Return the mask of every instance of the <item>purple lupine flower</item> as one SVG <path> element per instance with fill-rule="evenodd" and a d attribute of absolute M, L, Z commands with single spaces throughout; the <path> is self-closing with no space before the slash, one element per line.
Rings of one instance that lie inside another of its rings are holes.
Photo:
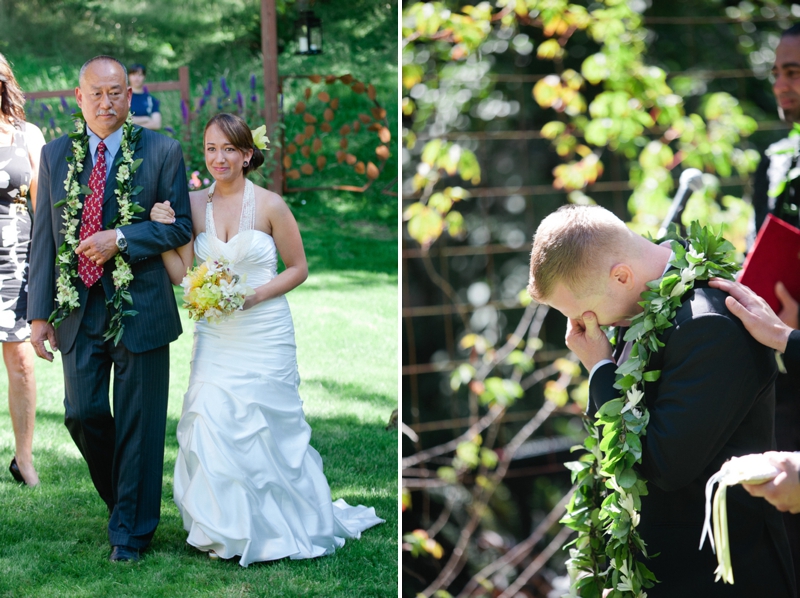
<path fill-rule="evenodd" d="M 200 100 L 199 104 L 198 109 L 202 108 L 204 106 L 206 102 L 206 96 L 203 96 Z"/>
<path fill-rule="evenodd" d="M 148 87 L 145 85 L 143 85 L 143 93 L 145 94 L 149 93 L 148 91 Z"/>
<path fill-rule="evenodd" d="M 255 91 L 256 87 L 256 78 L 255 74 L 252 74 L 250 77 L 250 87 L 252 91 Z"/>
<path fill-rule="evenodd" d="M 258 102 L 258 98 L 256 94 L 252 94 L 250 97 L 250 101 L 253 103 L 257 103 Z"/>
<path fill-rule="evenodd" d="M 220 86 L 223 93 L 227 98 L 230 94 L 230 90 L 227 84 L 226 79 L 223 75 L 220 79 Z"/>
<path fill-rule="evenodd" d="M 189 110 L 185 100 L 181 99 L 181 111 L 182 117 L 184 124 L 188 124 L 189 120 Z"/>
<path fill-rule="evenodd" d="M 213 90 L 213 83 L 211 79 L 209 79 L 207 83 L 207 87 L 204 91 L 204 95 L 206 96 L 210 96 L 212 94 Z"/>
<path fill-rule="evenodd" d="M 175 130 L 171 127 L 168 126 L 164 128 L 165 131 L 172 135 L 176 134 L 175 133 Z"/>
<path fill-rule="evenodd" d="M 56 127 L 55 119 L 52 117 L 50 117 L 49 122 L 49 124 L 50 128 L 54 130 Z"/>
<path fill-rule="evenodd" d="M 236 98 L 236 103 L 240 110 L 243 109 L 243 99 L 242 95 L 240 91 L 237 91 Z"/>
<path fill-rule="evenodd" d="M 70 109 L 69 105 L 64 96 L 60 96 L 60 100 L 61 104 L 62 107 L 65 112 L 70 110 Z"/>
<path fill-rule="evenodd" d="M 40 106 L 40 118 L 44 120 L 46 113 L 47 115 L 48 108 L 46 104 L 42 103 Z"/>

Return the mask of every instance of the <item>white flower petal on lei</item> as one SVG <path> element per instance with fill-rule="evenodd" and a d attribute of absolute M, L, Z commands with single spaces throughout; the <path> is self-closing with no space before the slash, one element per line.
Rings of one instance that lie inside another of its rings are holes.
<path fill-rule="evenodd" d="M 697 274 L 694 268 L 688 268 L 681 271 L 681 283 L 686 284 L 693 281 L 697 278 Z"/>
<path fill-rule="evenodd" d="M 0 189 L 4 189 L 8 188 L 10 180 L 10 175 L 5 171 L 4 170 L 0 170 Z"/>
<path fill-rule="evenodd" d="M 698 260 L 702 260 L 705 256 L 704 253 L 697 253 L 697 252 L 694 247 L 690 247 L 688 253 L 689 255 Z"/>
<path fill-rule="evenodd" d="M 686 285 L 682 282 L 679 282 L 674 286 L 672 291 L 670 294 L 670 298 L 674 298 L 674 297 L 682 295 L 686 289 Z"/>
<path fill-rule="evenodd" d="M 636 407 L 644 396 L 644 393 L 633 386 L 627 393 L 627 397 L 628 401 L 621 411 L 623 413 Z"/>

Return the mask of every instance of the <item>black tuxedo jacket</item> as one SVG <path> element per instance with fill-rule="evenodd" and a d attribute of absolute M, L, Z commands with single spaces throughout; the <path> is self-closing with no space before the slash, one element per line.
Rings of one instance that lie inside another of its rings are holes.
<path fill-rule="evenodd" d="M 649 495 L 642 497 L 640 532 L 652 557 L 646 563 L 661 582 L 647 592 L 649 597 L 794 597 L 795 593 L 791 555 L 780 513 L 764 499 L 751 497 L 739 486 L 728 488 L 728 518 L 734 585 L 713 582 L 716 559 L 707 541 L 701 552 L 698 548 L 704 520 L 706 481 L 731 457 L 774 449 L 774 385 L 777 369 L 772 351 L 755 341 L 724 305 L 725 293 L 698 281 L 693 290 L 687 293 L 670 326 L 660 338 L 666 345 L 652 357 L 648 369 L 663 371 L 658 381 L 645 384 L 645 398 L 651 418 L 642 441 L 644 451 L 639 471 L 648 481 Z M 590 412 L 595 412 L 602 404 L 621 395 L 613 387 L 616 365 L 606 364 L 595 371 L 590 384 Z M 615 356 L 620 364 L 626 359 L 632 344 L 619 342 Z"/>
<path fill-rule="evenodd" d="M 790 335 L 783 358 L 787 368 L 794 370 L 800 370 L 800 331 L 794 330 Z"/>
<path fill-rule="evenodd" d="M 137 315 L 123 318 L 124 332 L 121 342 L 129 351 L 139 353 L 163 346 L 176 339 L 182 331 L 173 290 L 160 255 L 164 251 L 186 244 L 191 240 L 191 215 L 183 156 L 177 141 L 143 128 L 133 159 L 143 158 L 143 162 L 133 176 L 133 185 L 143 185 L 143 191 L 134 198 L 145 209 L 131 225 L 120 227 L 128 243 L 126 260 L 130 261 L 134 278 L 129 289 Z M 31 246 L 29 285 L 28 320 L 49 318 L 55 307 L 57 271 L 55 260 L 57 250 L 64 241 L 62 214 L 64 207 L 54 208 L 55 204 L 65 197 L 64 183 L 67 173 L 66 157 L 71 151 L 71 138 L 63 136 L 45 145 L 41 157 L 36 214 Z M 80 304 L 55 330 L 60 352 L 66 353 L 71 350 L 82 319 L 88 294 L 86 287 L 77 279 Z M 103 205 L 103 227 L 107 228 L 118 213 L 115 191 L 118 152 L 106 183 Z M 149 213 L 154 203 L 169 200 L 175 212 L 176 223 L 167 225 L 149 221 Z M 112 278 L 114 259 L 105 264 L 101 281 L 106 297 L 110 299 L 115 291 Z M 81 184 L 87 184 L 92 170 L 92 159 L 87 153 L 79 180 Z"/>

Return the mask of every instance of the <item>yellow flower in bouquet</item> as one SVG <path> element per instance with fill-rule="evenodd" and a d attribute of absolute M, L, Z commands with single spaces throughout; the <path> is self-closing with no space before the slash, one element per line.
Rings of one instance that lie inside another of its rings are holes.
<path fill-rule="evenodd" d="M 210 258 L 188 272 L 181 284 L 184 290 L 184 307 L 188 309 L 190 318 L 197 321 L 204 318 L 213 323 L 222 321 L 236 311 L 242 309 L 247 296 L 254 294 L 253 290 L 244 284 L 245 279 L 235 273 L 229 261 L 223 258 L 215 259 Z"/>

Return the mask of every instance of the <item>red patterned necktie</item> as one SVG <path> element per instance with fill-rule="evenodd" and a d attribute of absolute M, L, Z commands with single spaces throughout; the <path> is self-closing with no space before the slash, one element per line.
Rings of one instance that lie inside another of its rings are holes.
<path fill-rule="evenodd" d="M 101 141 L 97 148 L 97 159 L 90 176 L 89 185 L 92 192 L 84 201 L 80 234 L 80 240 L 82 241 L 100 231 L 102 226 L 102 208 L 106 177 L 105 143 Z M 99 280 L 103 273 L 103 268 L 97 265 L 88 258 L 84 252 L 79 255 L 78 274 L 88 289 Z"/>

